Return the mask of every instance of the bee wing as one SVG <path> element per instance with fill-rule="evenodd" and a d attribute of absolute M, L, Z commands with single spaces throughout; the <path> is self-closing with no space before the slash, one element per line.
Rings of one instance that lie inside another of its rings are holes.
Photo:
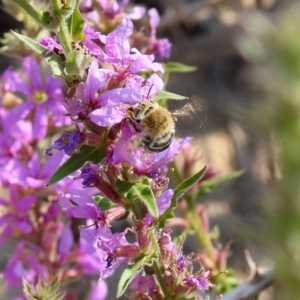
<path fill-rule="evenodd" d="M 206 121 L 206 112 L 205 105 L 204 101 L 200 98 L 196 96 L 193 96 L 187 100 L 188 102 L 181 108 L 177 110 L 171 112 L 179 128 L 183 126 L 187 128 L 190 131 L 195 132 L 199 132 L 200 130 L 204 125 Z"/>

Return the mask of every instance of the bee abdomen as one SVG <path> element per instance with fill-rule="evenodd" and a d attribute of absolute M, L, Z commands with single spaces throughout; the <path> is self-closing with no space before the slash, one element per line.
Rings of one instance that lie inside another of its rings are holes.
<path fill-rule="evenodd" d="M 168 133 L 153 141 L 152 141 L 149 139 L 145 138 L 143 142 L 144 142 L 145 148 L 150 152 L 161 152 L 169 147 L 171 143 L 174 136 L 174 132 L 168 132 Z"/>

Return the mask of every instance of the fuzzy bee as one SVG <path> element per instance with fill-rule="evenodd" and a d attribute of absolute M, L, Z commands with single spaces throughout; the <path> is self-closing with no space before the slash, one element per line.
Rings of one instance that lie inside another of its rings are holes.
<path fill-rule="evenodd" d="M 147 151 L 152 152 L 160 152 L 168 148 L 172 142 L 175 134 L 175 122 L 180 119 L 189 119 L 189 122 L 201 119 L 199 113 L 203 111 L 203 105 L 201 105 L 199 99 L 194 97 L 189 100 L 189 102 L 180 109 L 172 112 L 161 106 L 156 102 L 148 99 L 141 102 L 129 112 L 129 119 L 134 130 L 138 132 L 142 133 L 143 137 L 141 142 Z"/>

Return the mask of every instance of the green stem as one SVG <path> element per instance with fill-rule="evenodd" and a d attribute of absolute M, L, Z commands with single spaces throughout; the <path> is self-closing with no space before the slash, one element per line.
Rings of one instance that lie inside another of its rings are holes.
<path fill-rule="evenodd" d="M 58 2 L 58 0 L 51 0 L 52 10 L 54 14 L 57 19 L 60 19 L 60 13 L 59 13 L 61 8 Z"/>
<path fill-rule="evenodd" d="M 160 288 L 164 295 L 165 299 L 168 298 L 169 294 L 169 292 L 165 285 L 165 281 L 162 276 L 162 271 L 157 262 L 155 261 L 154 260 L 153 266 L 155 274 L 155 277 Z"/>
<path fill-rule="evenodd" d="M 63 15 L 59 12 L 61 12 L 61 8 L 58 0 L 51 0 L 51 3 L 54 16 L 56 17 L 59 22 L 59 29 L 57 35 L 58 39 L 62 46 L 64 50 L 65 55 L 67 56 L 68 53 L 72 50 L 70 41 L 71 41 L 69 30 L 65 19 Z"/>
<path fill-rule="evenodd" d="M 162 259 L 156 235 L 155 235 L 154 231 L 151 231 L 151 239 L 154 251 L 154 254 L 155 252 L 157 256 L 156 256 L 160 262 L 160 265 L 159 266 L 158 261 L 154 259 L 152 264 L 154 271 L 156 280 L 159 286 L 161 291 L 166 299 L 169 294 L 169 292 L 165 285 L 165 282 L 162 275 L 164 272 L 160 266 L 161 265 L 162 267 L 163 266 Z"/>
<path fill-rule="evenodd" d="M 42 14 L 40 13 L 36 10 L 29 4 L 27 0 L 11 0 L 21 7 L 33 18 L 39 23 L 42 24 Z"/>
<path fill-rule="evenodd" d="M 190 226 L 191 226 L 195 233 L 195 236 L 198 242 L 202 247 L 205 254 L 214 262 L 215 262 L 214 253 L 214 248 L 209 235 L 205 230 L 202 225 L 202 223 L 198 213 L 197 212 L 196 204 L 195 203 L 194 198 L 187 194 L 185 197 L 188 206 L 188 210 L 186 211 L 182 211 L 182 212 L 189 222 Z M 174 178 L 177 185 L 181 183 L 183 180 L 179 170 L 175 161 L 171 162 L 171 167 L 174 169 L 172 174 Z"/>
<path fill-rule="evenodd" d="M 182 178 L 182 177 L 178 169 L 177 165 L 174 160 L 170 163 L 170 166 L 172 170 L 172 174 L 175 181 L 175 184 L 178 185 L 183 181 Z"/>
<path fill-rule="evenodd" d="M 185 198 L 188 205 L 188 209 L 185 213 L 186 218 L 188 219 L 191 226 L 195 233 L 196 238 L 199 244 L 202 246 L 203 250 L 208 257 L 214 262 L 215 262 L 214 252 L 214 248 L 210 238 L 209 233 L 207 233 L 203 227 L 201 220 L 197 211 L 196 205 L 194 200 L 190 195 L 186 195 Z"/>
<path fill-rule="evenodd" d="M 72 50 L 70 41 L 71 41 L 70 35 L 65 19 L 61 18 L 59 20 L 59 25 L 60 23 L 58 34 L 58 38 L 60 42 L 63 47 L 65 55 L 68 56 L 66 55 L 72 51 L 70 50 Z"/>

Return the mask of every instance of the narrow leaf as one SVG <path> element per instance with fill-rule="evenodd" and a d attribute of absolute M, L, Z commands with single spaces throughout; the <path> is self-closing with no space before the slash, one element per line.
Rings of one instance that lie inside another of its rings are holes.
<path fill-rule="evenodd" d="M 26 295 L 29 295 L 36 290 L 33 289 L 33 287 L 23 276 L 22 278 L 23 290 Z"/>
<path fill-rule="evenodd" d="M 145 256 L 137 260 L 137 262 L 133 265 L 129 266 L 128 268 L 124 270 L 123 274 L 121 276 L 120 280 L 118 284 L 117 297 L 118 299 L 123 294 L 133 279 L 136 274 L 141 271 L 144 264 L 145 264 L 149 257 Z"/>
<path fill-rule="evenodd" d="M 98 163 L 102 161 L 102 160 L 105 156 L 105 149 L 103 146 L 99 147 L 95 147 L 84 145 L 80 148 L 80 152 L 78 153 L 73 154 L 65 163 L 58 168 L 58 169 L 52 176 L 47 184 L 48 186 L 58 182 L 59 181 L 79 169 L 87 162 Z"/>
<path fill-rule="evenodd" d="M 206 170 L 206 167 L 205 167 L 198 172 L 185 180 L 177 186 L 174 192 L 174 194 L 172 198 L 172 201 L 176 201 L 180 198 L 189 190 L 201 179 L 204 174 Z"/>
<path fill-rule="evenodd" d="M 15 3 L 21 7 L 25 10 L 27 17 L 28 15 L 30 16 L 40 24 L 42 24 L 41 22 L 42 14 L 35 9 L 29 2 L 30 1 L 20 0 L 11 0 Z M 5 7 L 5 3 L 3 3 L 4 5 L 4 9 Z"/>
<path fill-rule="evenodd" d="M 186 100 L 187 98 L 187 97 L 172 93 L 165 91 L 158 91 L 160 92 L 156 93 L 153 99 L 156 101 L 167 100 L 171 99 L 172 100 Z"/>
<path fill-rule="evenodd" d="M 171 218 L 175 216 L 174 215 L 173 210 L 176 208 L 178 199 L 180 198 L 188 191 L 201 179 L 204 174 L 206 170 L 206 167 L 205 167 L 198 172 L 185 180 L 177 186 L 174 192 L 173 196 L 171 200 L 171 204 L 170 206 L 159 219 L 160 223 L 160 226 L 163 226 L 166 220 Z"/>
<path fill-rule="evenodd" d="M 11 32 L 19 39 L 23 42 L 35 52 L 38 54 L 43 55 L 43 57 L 46 62 L 49 66 L 51 70 L 54 77 L 63 77 L 63 68 L 62 63 L 60 60 L 59 56 L 53 53 L 46 53 L 48 49 L 39 43 L 26 36 L 17 33 L 13 31 Z"/>
<path fill-rule="evenodd" d="M 197 196 L 200 196 L 206 193 L 210 193 L 215 187 L 222 183 L 236 178 L 240 176 L 245 172 L 243 171 L 236 171 L 226 174 L 222 174 L 214 178 L 203 181 L 200 186 L 197 193 Z"/>
<path fill-rule="evenodd" d="M 118 180 L 116 186 L 119 193 L 123 195 L 126 199 L 133 200 L 138 199 L 144 203 L 148 210 L 154 217 L 158 217 L 158 210 L 156 200 L 151 188 L 151 186 L 149 180 L 145 178 L 142 182 L 136 182 L 134 183 L 126 182 Z"/>
<path fill-rule="evenodd" d="M 196 66 L 191 66 L 176 62 L 168 62 L 165 64 L 165 68 L 164 68 L 166 72 L 171 72 L 175 73 L 175 72 L 179 73 L 183 73 L 192 72 L 198 69 L 197 68 Z"/>
<path fill-rule="evenodd" d="M 85 25 L 84 20 L 78 8 L 77 6 L 73 13 L 68 20 L 68 26 L 71 37 L 74 42 L 81 40 L 85 40 L 84 39 L 85 36 L 83 31 L 84 25 Z M 78 2 L 77 5 L 78 7 Z"/>
<path fill-rule="evenodd" d="M 42 277 L 39 277 L 38 282 L 39 286 L 43 289 L 47 288 L 46 287 L 46 284 Z"/>

